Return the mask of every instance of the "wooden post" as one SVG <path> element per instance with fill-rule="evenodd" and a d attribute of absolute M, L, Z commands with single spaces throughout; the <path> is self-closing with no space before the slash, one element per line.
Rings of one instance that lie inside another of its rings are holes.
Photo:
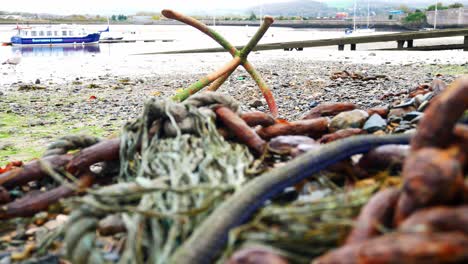
<path fill-rule="evenodd" d="M 343 51 L 345 46 L 344 44 L 340 44 L 339 43 L 338 48 L 339 51 Z"/>
<path fill-rule="evenodd" d="M 412 48 L 413 46 L 413 40 L 407 40 L 407 48 Z"/>
<path fill-rule="evenodd" d="M 399 49 L 403 49 L 405 41 L 403 40 L 397 40 L 397 48 Z"/>
<path fill-rule="evenodd" d="M 356 44 L 351 44 L 351 50 L 354 51 L 356 50 Z"/>
<path fill-rule="evenodd" d="M 468 51 L 468 36 L 464 36 L 464 49 L 462 50 L 467 51 Z"/>

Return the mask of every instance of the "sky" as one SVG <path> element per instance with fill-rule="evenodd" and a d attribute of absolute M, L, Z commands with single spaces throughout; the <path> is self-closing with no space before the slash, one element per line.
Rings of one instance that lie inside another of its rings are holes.
<path fill-rule="evenodd" d="M 165 8 L 173 9 L 184 12 L 192 10 L 200 11 L 206 9 L 212 10 L 221 9 L 235 9 L 236 7 L 243 6 L 247 7 L 259 5 L 263 3 L 282 2 L 286 2 L 289 0 L 81 0 L 77 1 L 49 0 L 1 0 L 0 10 L 5 11 L 17 11 L 37 13 L 66 14 L 111 14 L 115 13 L 132 14 L 139 11 L 152 11 L 157 12 Z"/>

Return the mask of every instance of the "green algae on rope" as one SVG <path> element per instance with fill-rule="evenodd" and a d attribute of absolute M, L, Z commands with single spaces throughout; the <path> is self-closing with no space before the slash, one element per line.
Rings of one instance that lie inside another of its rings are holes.
<path fill-rule="evenodd" d="M 259 209 L 266 201 L 279 193 L 285 188 L 294 184 L 329 166 L 350 156 L 368 151 L 381 145 L 394 144 L 408 144 L 412 134 L 400 134 L 402 135 L 382 136 L 369 135 L 361 136 L 356 136 L 327 144 L 317 150 L 306 153 L 282 166 L 264 174 L 250 181 L 221 204 L 195 231 L 177 250 L 171 259 L 171 263 L 183 264 L 194 263 L 212 263 L 219 255 L 226 244 L 229 231 L 247 221 L 255 211 Z"/>

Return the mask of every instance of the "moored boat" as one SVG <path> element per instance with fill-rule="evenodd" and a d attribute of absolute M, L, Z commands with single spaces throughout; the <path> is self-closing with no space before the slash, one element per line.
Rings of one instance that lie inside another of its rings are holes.
<path fill-rule="evenodd" d="M 17 34 L 11 38 L 11 43 L 14 45 L 65 45 L 82 44 L 86 45 L 98 43 L 100 38 L 100 32 L 89 33 L 83 28 L 77 26 L 57 25 L 50 26 L 28 27 L 27 28 L 17 27 Z"/>

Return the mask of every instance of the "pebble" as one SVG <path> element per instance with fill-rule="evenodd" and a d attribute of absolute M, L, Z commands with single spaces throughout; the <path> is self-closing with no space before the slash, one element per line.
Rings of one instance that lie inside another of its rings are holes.
<path fill-rule="evenodd" d="M 99 222 L 98 229 L 100 234 L 106 236 L 111 235 L 125 231 L 125 225 L 122 219 L 119 215 L 110 215 L 106 217 Z"/>
<path fill-rule="evenodd" d="M 410 121 L 411 121 L 416 118 L 423 115 L 423 113 L 417 111 L 413 111 L 408 113 L 403 116 L 403 120 Z"/>
<path fill-rule="evenodd" d="M 416 108 L 412 106 L 408 106 L 410 107 L 400 108 L 395 108 L 390 110 L 388 115 L 390 119 L 391 118 L 398 117 L 402 117 L 408 113 L 416 110 Z"/>
<path fill-rule="evenodd" d="M 430 102 L 431 101 L 425 101 L 418 107 L 417 111 L 422 112 L 429 106 Z"/>
<path fill-rule="evenodd" d="M 290 135 L 286 136 L 279 136 L 272 139 L 270 141 L 268 144 L 269 149 L 277 153 L 285 153 L 289 152 L 294 148 L 301 144 L 305 144 L 309 145 L 318 144 L 315 140 L 311 138 L 306 136 L 294 135 Z"/>
<path fill-rule="evenodd" d="M 311 109 L 319 105 L 319 102 L 312 100 L 309 104 L 309 108 Z"/>
<path fill-rule="evenodd" d="M 367 112 L 362 110 L 353 110 L 351 111 L 343 112 L 337 115 L 333 118 L 332 119 L 330 123 L 329 128 L 331 132 L 335 132 L 342 129 L 349 128 L 361 128 L 369 116 Z"/>
<path fill-rule="evenodd" d="M 261 100 L 255 100 L 249 104 L 251 107 L 256 107 L 254 108 L 258 107 L 263 106 L 263 104 Z"/>
<path fill-rule="evenodd" d="M 415 102 L 415 99 L 413 98 L 411 99 L 406 101 L 400 104 L 393 106 L 392 108 L 396 109 L 397 108 L 404 108 L 410 106 L 414 106 Z"/>
<path fill-rule="evenodd" d="M 366 122 L 364 125 L 363 129 L 367 131 L 369 133 L 373 133 L 379 130 L 385 130 L 387 124 L 386 120 L 381 117 L 381 116 L 377 114 L 373 114 Z"/>

